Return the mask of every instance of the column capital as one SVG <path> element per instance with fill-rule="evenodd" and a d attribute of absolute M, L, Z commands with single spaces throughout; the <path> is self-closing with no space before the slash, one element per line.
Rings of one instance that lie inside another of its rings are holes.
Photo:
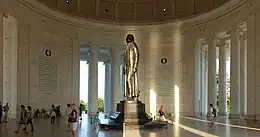
<path fill-rule="evenodd" d="M 211 33 L 208 37 L 205 38 L 205 41 L 209 42 L 213 40 L 216 40 L 217 38 L 216 34 L 215 33 Z"/>
<path fill-rule="evenodd" d="M 247 31 L 240 31 L 240 39 L 246 40 L 247 38 Z"/>
<path fill-rule="evenodd" d="M 88 49 L 87 53 L 89 54 L 87 55 L 91 57 L 93 54 L 98 54 L 99 52 L 99 47 L 100 49 L 99 45 L 91 44 Z"/>

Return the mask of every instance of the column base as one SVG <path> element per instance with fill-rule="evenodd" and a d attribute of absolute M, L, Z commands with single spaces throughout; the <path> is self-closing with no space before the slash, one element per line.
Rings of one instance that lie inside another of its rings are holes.
<path fill-rule="evenodd" d="M 245 115 L 244 118 L 245 120 L 249 120 L 258 121 L 259 119 L 260 118 L 255 115 Z"/>
<path fill-rule="evenodd" d="M 241 115 L 239 114 L 231 114 L 227 117 L 230 119 L 241 119 Z"/>

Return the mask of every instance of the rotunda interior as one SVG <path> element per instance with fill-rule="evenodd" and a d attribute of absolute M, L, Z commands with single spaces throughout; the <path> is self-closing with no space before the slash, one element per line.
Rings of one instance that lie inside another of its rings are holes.
<path fill-rule="evenodd" d="M 85 113 L 77 122 L 77 137 L 89 136 L 94 137 L 125 136 L 152 137 L 159 136 L 194 137 L 198 136 L 213 137 L 221 136 L 225 137 L 234 136 L 238 137 L 255 136 L 260 136 L 259 127 L 260 110 L 257 106 L 260 102 L 260 92 L 257 92 L 260 84 L 259 63 L 260 52 L 258 36 L 260 36 L 259 22 L 260 24 L 260 0 L 0 0 L 0 88 L 0 131 L 0 135 L 7 137 L 14 137 L 13 132 L 16 128 L 22 112 L 20 105 L 31 106 L 33 115 L 37 109 L 46 109 L 47 118 L 40 114 L 39 122 L 35 118 L 32 122 L 37 128 L 31 136 L 43 137 L 46 132 L 50 137 L 63 136 L 72 136 L 70 132 L 66 132 L 68 112 L 67 104 L 75 104 L 75 110 Z M 140 96 L 136 97 L 138 101 L 144 103 L 146 115 L 152 118 L 151 122 L 166 121 L 166 130 L 142 129 L 127 130 L 128 123 L 124 123 L 125 128 L 119 132 L 106 127 L 97 132 L 92 120 L 99 112 L 100 125 L 112 116 L 119 113 L 118 102 L 129 102 L 125 92 L 129 89 L 128 70 L 138 80 L 135 89 L 139 89 Z M 127 34 L 133 34 L 138 51 L 138 67 L 133 69 L 126 68 L 127 51 L 132 52 L 126 38 Z M 53 111 L 52 105 L 59 108 L 60 117 L 56 116 L 57 127 L 47 122 Z M 1 126 L 8 118 L 7 128 Z M 216 117 L 212 113 L 216 109 Z M 160 111 L 165 112 L 162 117 Z M 5 106 L 10 106 L 7 111 Z"/>

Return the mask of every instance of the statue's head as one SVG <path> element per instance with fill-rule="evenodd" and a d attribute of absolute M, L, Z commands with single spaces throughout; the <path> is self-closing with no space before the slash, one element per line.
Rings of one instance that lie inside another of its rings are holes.
<path fill-rule="evenodd" d="M 132 34 L 128 34 L 126 38 L 126 43 L 134 42 L 134 36 Z"/>

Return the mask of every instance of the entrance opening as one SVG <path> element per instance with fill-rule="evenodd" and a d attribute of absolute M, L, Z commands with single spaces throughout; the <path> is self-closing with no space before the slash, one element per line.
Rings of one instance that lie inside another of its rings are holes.
<path fill-rule="evenodd" d="M 105 67 L 104 62 L 98 62 L 98 111 L 100 112 L 104 112 L 104 96 L 105 90 L 104 92 L 105 88 Z"/>
<path fill-rule="evenodd" d="M 80 102 L 83 106 L 83 110 L 85 111 L 87 110 L 88 102 L 89 83 L 89 66 L 88 61 L 85 61 L 81 60 L 80 63 Z M 103 62 L 98 62 L 98 99 L 97 106 L 99 111 L 103 112 L 104 110 L 104 102 L 105 78 L 105 66 Z"/>
<path fill-rule="evenodd" d="M 3 100 L 2 105 L 6 105 L 6 103 L 8 103 L 9 109 L 9 116 L 7 117 L 14 118 L 15 118 L 17 113 L 17 23 L 16 19 L 13 16 L 9 15 L 8 16 L 3 18 Z"/>
<path fill-rule="evenodd" d="M 80 61 L 80 104 L 84 105 L 83 106 L 83 111 L 86 111 L 87 110 L 88 96 L 88 86 L 89 78 L 88 80 L 89 75 L 88 74 L 89 70 L 89 66 L 88 61 Z"/>

